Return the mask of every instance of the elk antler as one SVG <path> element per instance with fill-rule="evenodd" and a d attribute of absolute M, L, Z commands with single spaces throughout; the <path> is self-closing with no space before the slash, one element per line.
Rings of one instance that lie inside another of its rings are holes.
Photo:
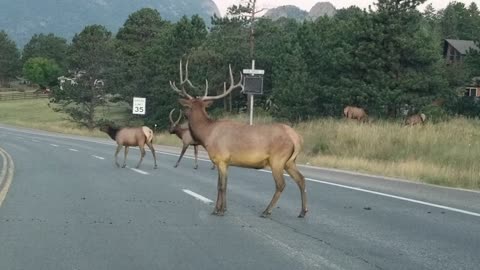
<path fill-rule="evenodd" d="M 230 85 L 229 89 L 224 89 L 224 93 L 220 95 L 216 96 L 208 96 L 208 91 L 209 85 L 208 80 L 205 80 L 205 92 L 204 96 L 199 99 L 204 100 L 215 100 L 220 99 L 228 95 L 235 89 L 239 87 L 243 90 L 244 86 L 242 82 L 244 77 L 240 71 L 240 78 L 239 82 L 235 85 L 234 78 L 232 72 L 231 65 L 229 65 Z M 170 85 L 173 90 L 182 96 L 191 99 L 195 99 L 187 93 L 184 86 L 187 84 L 191 87 L 196 88 L 191 82 L 188 78 L 188 60 L 185 68 L 185 80 L 183 77 L 182 61 L 180 61 L 180 80 L 181 90 L 177 88 L 175 82 L 170 81 Z"/>
<path fill-rule="evenodd" d="M 229 65 L 230 82 L 230 86 L 228 89 L 224 89 L 224 93 L 216 96 L 207 96 L 208 94 L 208 80 L 206 89 L 205 94 L 201 99 L 205 101 L 208 100 L 215 100 L 220 99 L 228 95 L 235 89 L 239 87 L 243 90 L 244 88 L 244 86 L 242 82 L 243 78 L 243 76 L 241 72 L 240 73 L 240 79 L 238 83 L 236 84 L 234 84 L 234 80 L 232 72 L 231 65 Z"/>
<path fill-rule="evenodd" d="M 183 79 L 183 75 L 182 60 L 180 60 L 179 68 L 180 72 L 180 85 L 182 89 L 178 89 L 175 83 L 171 81 L 169 82 L 172 89 L 179 94 L 189 99 L 193 99 L 193 97 L 188 94 L 185 89 L 184 85 L 187 83 L 192 87 L 195 88 L 188 78 L 188 61 L 187 59 L 186 68 L 185 80 Z"/>
<path fill-rule="evenodd" d="M 172 118 L 172 115 L 175 110 L 176 109 L 172 109 L 169 115 L 170 123 L 171 121 L 172 126 L 176 126 L 180 121 L 182 117 L 182 113 L 180 112 L 178 120 L 174 122 Z"/>

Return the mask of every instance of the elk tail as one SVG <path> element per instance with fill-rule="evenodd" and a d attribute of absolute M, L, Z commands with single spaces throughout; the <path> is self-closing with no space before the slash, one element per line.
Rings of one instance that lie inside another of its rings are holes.
<path fill-rule="evenodd" d="M 143 125 L 142 130 L 146 138 L 146 142 L 149 143 L 153 143 L 153 140 L 154 136 L 153 131 L 149 128 L 145 126 L 144 127 Z"/>
<path fill-rule="evenodd" d="M 294 148 L 293 151 L 290 157 L 287 161 L 287 164 L 292 163 L 294 163 L 298 155 L 299 155 L 302 150 L 303 146 L 303 137 L 297 133 L 292 129 L 289 127 L 287 130 L 288 135 L 290 136 L 294 145 L 293 144 Z"/>

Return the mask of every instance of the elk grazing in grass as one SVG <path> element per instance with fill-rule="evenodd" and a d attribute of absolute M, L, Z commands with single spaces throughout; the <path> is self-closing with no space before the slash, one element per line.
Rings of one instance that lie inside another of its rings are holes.
<path fill-rule="evenodd" d="M 179 123 L 182 117 L 181 111 L 178 120 L 173 122 L 172 115 L 175 109 L 171 109 L 169 116 L 170 123 L 169 132 L 171 134 L 175 134 L 178 138 L 182 140 L 183 145 L 181 153 L 179 158 L 174 167 L 177 168 L 184 154 L 189 146 L 193 145 L 194 149 L 194 153 L 195 161 L 194 169 L 198 169 L 198 164 L 197 160 L 198 156 L 198 149 L 199 143 L 193 140 L 192 136 L 188 127 L 183 127 L 179 125 Z M 214 163 L 211 169 L 215 169 Z"/>
<path fill-rule="evenodd" d="M 154 159 L 154 168 L 157 168 L 156 156 L 155 151 L 152 144 L 154 134 L 152 130 L 145 126 L 133 128 L 126 128 L 128 127 L 120 128 L 112 127 L 111 125 L 107 124 L 101 127 L 100 130 L 108 134 L 117 144 L 115 155 L 115 163 L 119 168 L 120 166 L 117 160 L 117 156 L 124 145 L 125 147 L 124 161 L 122 167 L 122 168 L 126 167 L 126 160 L 129 148 L 129 147 L 134 146 L 139 146 L 141 153 L 141 157 L 139 162 L 135 168 L 139 168 L 142 162 L 145 155 L 145 144 L 149 147 L 153 155 Z"/>
<path fill-rule="evenodd" d="M 407 126 L 411 126 L 419 124 L 424 124 L 424 123 L 426 120 L 426 115 L 422 113 L 420 114 L 416 114 L 408 116 L 405 120 L 405 125 Z"/>
<path fill-rule="evenodd" d="M 242 74 L 239 82 L 235 84 L 231 68 L 229 66 L 230 78 L 230 87 L 222 94 L 215 96 L 208 96 L 208 80 L 206 80 L 205 94 L 201 97 L 193 97 L 186 92 L 184 84 L 192 85 L 188 78 L 188 61 L 184 80 L 182 62 L 180 60 L 180 81 L 181 91 L 174 82 L 170 82 L 171 88 L 183 97 L 179 101 L 181 105 L 185 107 L 185 114 L 188 120 L 192 137 L 206 149 L 211 160 L 218 168 L 217 197 L 216 204 L 212 214 L 222 216 L 226 209 L 226 196 L 228 168 L 230 166 L 259 169 L 267 167 L 271 168 L 276 188 L 275 192 L 268 206 L 262 214 L 262 218 L 270 215 L 280 196 L 285 187 L 284 170 L 288 173 L 297 184 L 300 190 L 301 200 L 301 209 L 299 217 L 304 217 L 307 212 L 307 202 L 304 176 L 297 170 L 296 159 L 302 149 L 303 141 L 302 137 L 289 126 L 282 124 L 260 125 L 250 125 L 229 120 L 214 120 L 209 117 L 206 110 L 213 102 L 228 95 L 235 89 L 243 89 Z"/>
<path fill-rule="evenodd" d="M 359 122 L 364 123 L 368 121 L 368 115 L 363 108 L 361 108 L 353 106 L 346 106 L 343 111 L 344 117 L 346 117 L 348 119 L 355 119 Z"/>

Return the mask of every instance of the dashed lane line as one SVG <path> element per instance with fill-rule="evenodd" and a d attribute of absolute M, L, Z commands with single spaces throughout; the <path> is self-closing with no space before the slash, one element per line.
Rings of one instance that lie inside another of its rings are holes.
<path fill-rule="evenodd" d="M 182 191 L 198 200 L 202 201 L 204 203 L 209 204 L 213 203 L 213 201 L 205 197 L 190 190 L 186 189 L 182 189 Z"/>

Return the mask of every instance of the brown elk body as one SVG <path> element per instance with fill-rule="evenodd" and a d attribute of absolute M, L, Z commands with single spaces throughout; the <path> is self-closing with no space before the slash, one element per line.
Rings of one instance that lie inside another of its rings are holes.
<path fill-rule="evenodd" d="M 405 125 L 410 126 L 416 125 L 419 124 L 424 124 L 424 123 L 426 119 L 426 115 L 422 113 L 423 114 L 416 114 L 408 116 L 405 121 Z"/>
<path fill-rule="evenodd" d="M 208 97 L 208 80 L 204 96 L 195 98 L 187 94 L 184 87 L 185 82 L 191 84 L 188 80 L 188 62 L 186 67 L 187 73 L 185 81 L 182 74 L 182 66 L 180 62 L 180 77 L 182 90 L 178 89 L 174 83 L 170 82 L 172 89 L 187 99 L 178 99 L 185 108 L 185 112 L 193 138 L 205 147 L 211 160 L 218 167 L 217 198 L 215 207 L 212 214 L 223 215 L 226 209 L 226 197 L 228 166 L 234 166 L 259 169 L 267 167 L 271 168 L 276 188 L 275 192 L 269 204 L 263 213 L 263 217 L 270 215 L 280 196 L 285 187 L 284 170 L 289 174 L 299 187 L 301 196 L 301 211 L 298 217 L 304 217 L 307 211 L 305 179 L 296 166 L 296 159 L 301 151 L 303 140 L 291 127 L 282 124 L 260 125 L 251 126 L 246 124 L 227 120 L 211 120 L 205 109 L 212 104 L 214 100 L 225 97 L 234 89 L 243 87 L 242 83 L 234 84 L 232 72 L 230 67 L 230 88 L 220 95 L 212 97 Z"/>
<path fill-rule="evenodd" d="M 352 106 L 346 106 L 343 112 L 345 117 L 349 119 L 354 119 L 358 121 L 363 123 L 367 121 L 368 119 L 368 115 L 363 108 L 356 107 Z"/>
<path fill-rule="evenodd" d="M 115 163 L 119 168 L 120 166 L 117 160 L 118 154 L 123 147 L 125 147 L 124 161 L 122 167 L 122 168 L 126 167 L 126 160 L 129 149 L 129 147 L 135 146 L 139 146 L 141 153 L 141 157 L 136 167 L 139 168 L 141 164 L 146 153 L 145 150 L 145 145 L 147 145 L 151 151 L 153 155 L 154 159 L 154 168 L 157 168 L 156 156 L 155 151 L 152 144 L 154 134 L 152 130 L 146 126 L 131 128 L 118 128 L 107 125 L 100 128 L 100 130 L 106 133 L 117 143 L 117 147 L 115 153 Z"/>
<path fill-rule="evenodd" d="M 181 113 L 177 121 L 173 121 L 172 116 L 175 109 L 172 109 L 169 115 L 170 122 L 169 133 L 174 134 L 180 139 L 181 139 L 183 144 L 181 153 L 178 160 L 174 166 L 176 168 L 179 164 L 184 154 L 189 146 L 192 145 L 194 148 L 194 155 L 195 159 L 194 160 L 195 164 L 194 165 L 194 169 L 198 169 L 198 147 L 200 144 L 193 139 L 190 131 L 189 127 L 182 127 L 179 123 L 182 117 Z M 213 164 L 211 169 L 215 169 L 215 165 Z"/>

